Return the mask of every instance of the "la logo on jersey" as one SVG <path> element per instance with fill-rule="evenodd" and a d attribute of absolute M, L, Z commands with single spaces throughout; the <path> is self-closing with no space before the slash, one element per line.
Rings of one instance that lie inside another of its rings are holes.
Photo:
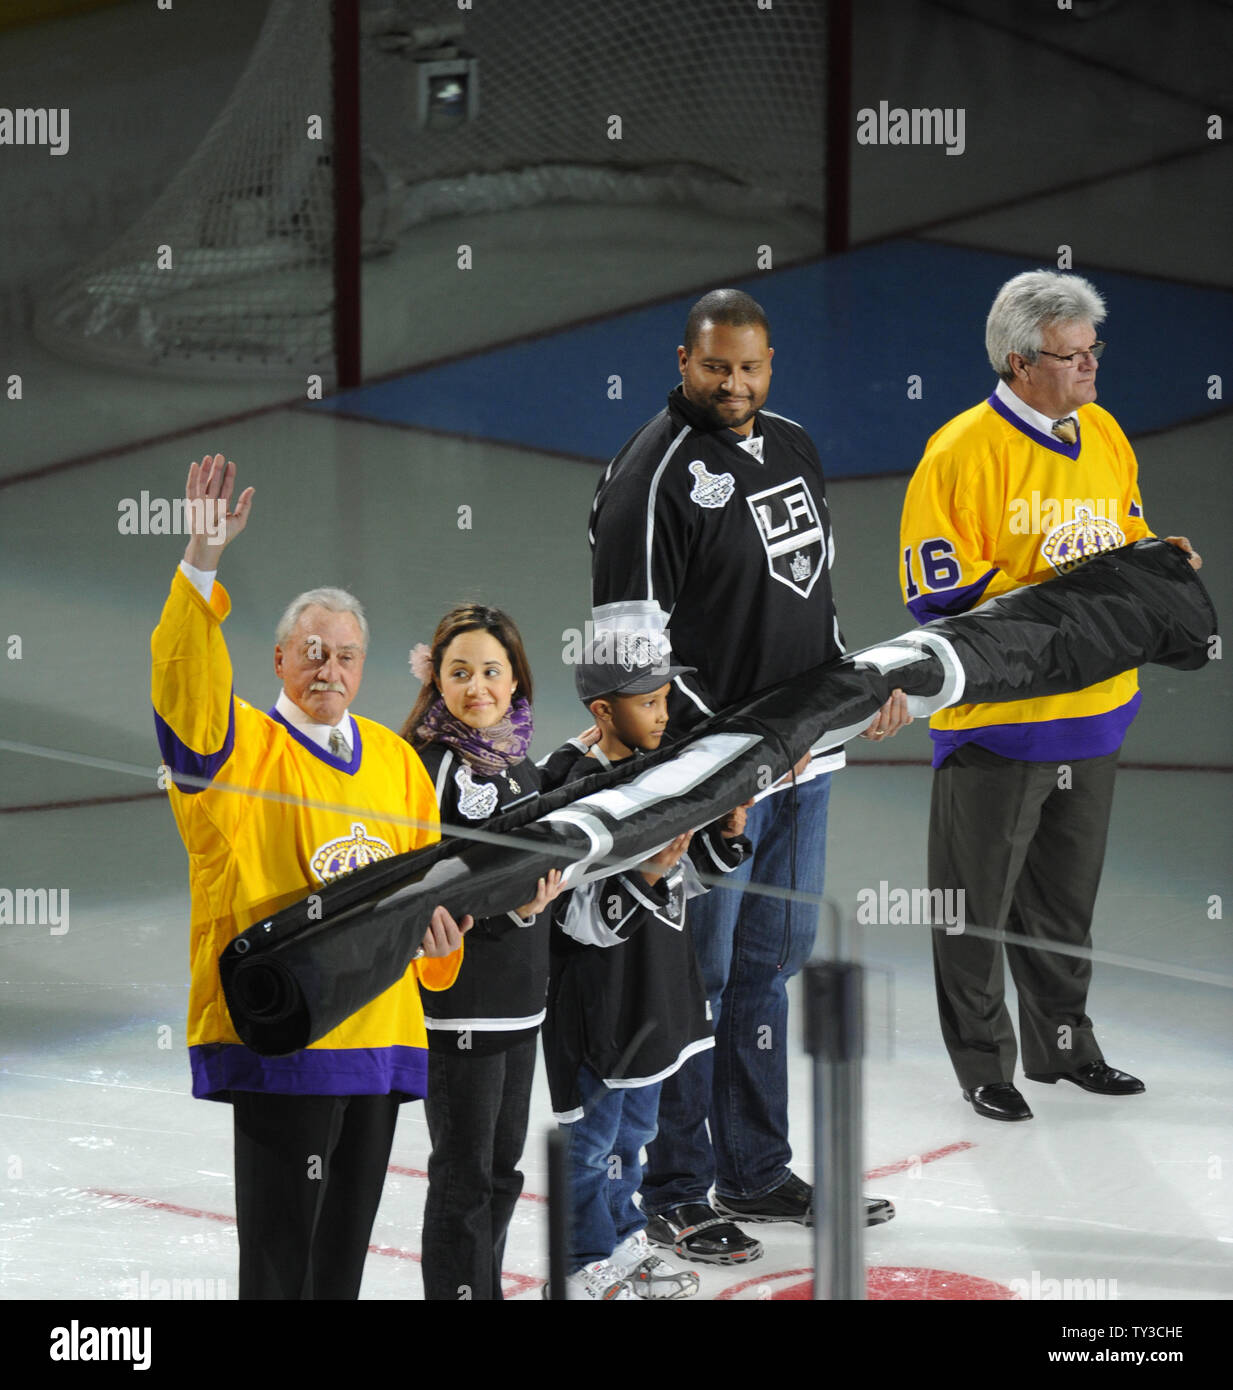
<path fill-rule="evenodd" d="M 772 576 L 804 597 L 809 595 L 826 562 L 825 538 L 814 499 L 803 479 L 798 477 L 789 482 L 750 496 L 746 499 L 757 525 Z"/>

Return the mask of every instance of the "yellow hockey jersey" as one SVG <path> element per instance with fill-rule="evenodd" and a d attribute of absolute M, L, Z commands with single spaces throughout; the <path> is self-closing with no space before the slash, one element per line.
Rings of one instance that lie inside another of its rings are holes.
<path fill-rule="evenodd" d="M 310 1047 L 284 1058 L 266 1058 L 241 1045 L 230 1020 L 219 978 L 218 955 L 237 933 L 320 884 L 368 863 L 436 841 L 437 829 L 397 824 L 390 815 L 437 822 L 434 788 L 416 753 L 392 731 L 354 715 L 355 746 L 348 761 L 323 750 L 273 711 L 266 714 L 234 696 L 232 668 L 220 626 L 230 610 L 230 597 L 217 582 L 208 603 L 183 573 L 178 570 L 152 642 L 152 697 L 162 758 L 171 775 L 169 801 L 188 854 L 191 900 L 191 970 L 188 1033 L 194 1096 L 226 1100 L 231 1090 L 337 1095 L 426 1092 L 427 1049 L 418 983 L 436 991 L 452 985 L 461 963 L 461 950 L 448 958 L 425 958 L 411 964 L 401 981 Z"/>
<path fill-rule="evenodd" d="M 1104 550 L 1128 544 L 1152 534 L 1145 523 L 1133 450 L 1111 414 L 1092 403 L 1077 410 L 1078 437 L 1072 445 L 1040 432 L 1016 414 L 995 392 L 984 402 L 958 415 L 931 437 L 907 490 L 901 521 L 899 571 L 904 600 L 919 622 L 959 613 L 1000 594 L 1065 573 Z M 1117 750 L 1139 704 L 1137 671 L 1131 670 L 1078 692 L 1010 703 L 961 704 L 940 711 L 930 719 L 936 767 L 961 743 L 972 741 L 1004 757 L 1037 762 L 1097 756 Z"/>

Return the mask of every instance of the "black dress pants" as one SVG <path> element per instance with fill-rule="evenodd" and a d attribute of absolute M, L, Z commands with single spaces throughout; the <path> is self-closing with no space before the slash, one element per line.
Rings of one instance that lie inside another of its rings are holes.
<path fill-rule="evenodd" d="M 304 1096 L 235 1091 L 231 1093 L 234 1113 L 236 1201 L 240 1249 L 239 1299 L 357 1299 L 366 1253 L 385 1177 L 402 1095 Z"/>
<path fill-rule="evenodd" d="M 428 1094 L 424 1107 L 433 1149 L 428 1163 L 429 1183 L 422 1234 L 422 1271 L 426 1301 L 502 1300 L 501 1272 L 507 1232 L 524 1182 L 518 1167 L 526 1137 L 537 1046 L 537 1030 L 530 1030 L 524 1040 L 488 1055 L 430 1047 Z"/>
<path fill-rule="evenodd" d="M 1090 927 L 1104 856 L 1118 754 L 1063 763 L 1010 761 L 969 742 L 950 755 L 934 775 L 929 836 L 929 887 L 962 891 L 965 923 L 1020 934 L 1039 940 L 1090 948 Z M 932 937 L 936 988 L 943 1039 L 963 1089 L 1014 1080 L 1016 1039 L 1004 997 L 1003 944 L 962 933 L 950 936 L 935 928 Z M 1018 994 L 1023 1067 L 1026 1072 L 1063 1072 L 1103 1059 L 1085 1008 L 1092 969 L 1088 960 L 1027 946 L 1004 946 Z"/>

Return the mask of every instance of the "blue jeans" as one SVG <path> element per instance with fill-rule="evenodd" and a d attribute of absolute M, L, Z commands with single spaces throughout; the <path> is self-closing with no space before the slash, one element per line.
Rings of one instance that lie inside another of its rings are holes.
<path fill-rule="evenodd" d="M 809 959 L 816 935 L 818 908 L 811 904 L 741 892 L 747 881 L 821 894 L 824 886 L 826 824 L 831 776 L 827 774 L 767 797 L 749 810 L 746 829 L 755 853 L 726 882 L 688 904 L 689 921 L 716 1031 L 716 1048 L 697 1054 L 662 1084 L 658 1139 L 649 1147 L 642 1205 L 652 1215 L 683 1203 L 706 1201 L 713 1184 L 720 1196 L 754 1199 L 779 1187 L 789 1175 L 791 1151 L 788 1141 L 788 1060 L 793 1044 L 788 1028 L 787 982 Z"/>
<path fill-rule="evenodd" d="M 585 1066 L 579 1077 L 585 1113 L 582 1119 L 563 1127 L 568 1132 L 572 1219 L 569 1272 L 609 1257 L 620 1243 L 646 1226 L 646 1217 L 634 1201 L 642 1180 L 641 1149 L 655 1137 L 660 1083 L 634 1088 L 609 1089 Z"/>

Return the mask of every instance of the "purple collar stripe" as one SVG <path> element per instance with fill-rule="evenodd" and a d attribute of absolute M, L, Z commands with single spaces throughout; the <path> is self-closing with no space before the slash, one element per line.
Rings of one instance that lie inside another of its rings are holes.
<path fill-rule="evenodd" d="M 992 394 L 986 401 L 1004 420 L 1038 444 L 1073 460 L 1078 460 L 1081 448 L 1081 428 L 1076 414 L 1076 442 L 1070 446 L 1051 434 L 1044 434 L 1024 421 L 1005 405 L 996 395 Z"/>
<path fill-rule="evenodd" d="M 269 716 L 286 729 L 291 736 L 303 747 L 326 764 L 350 775 L 357 773 L 360 767 L 362 758 L 362 739 L 358 720 L 352 719 L 352 726 L 355 736 L 355 740 L 349 760 L 344 760 L 323 748 L 286 720 L 275 707 L 268 711 Z"/>

